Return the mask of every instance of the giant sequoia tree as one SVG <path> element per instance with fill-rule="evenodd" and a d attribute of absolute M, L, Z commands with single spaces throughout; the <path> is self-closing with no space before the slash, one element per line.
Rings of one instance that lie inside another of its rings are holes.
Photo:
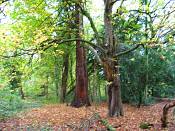
<path fill-rule="evenodd" d="M 73 106 L 78 107 L 85 106 L 83 105 L 89 106 L 90 104 L 88 96 L 88 78 L 87 71 L 86 54 L 85 49 L 86 48 L 82 47 L 82 42 L 80 40 L 76 40 L 76 82 L 75 95 L 74 99 L 71 104 Z M 83 31 L 82 28 L 83 28 L 83 24 L 82 15 L 80 13 L 80 9 L 78 5 L 76 4 L 75 3 L 75 8 L 76 12 L 75 17 L 76 18 L 75 20 L 76 28 L 77 26 L 76 37 L 79 39 L 81 39 L 81 35 Z"/>

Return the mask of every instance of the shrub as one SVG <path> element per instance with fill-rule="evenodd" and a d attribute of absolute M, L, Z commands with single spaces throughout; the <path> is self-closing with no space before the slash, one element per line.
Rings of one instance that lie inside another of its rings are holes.
<path fill-rule="evenodd" d="M 21 99 L 18 95 L 12 93 L 10 89 L 8 88 L 2 88 L 4 89 L 0 89 L 0 120 L 2 120 L 8 117 L 13 115 L 19 111 L 23 109 L 22 108 L 23 103 Z"/>
<path fill-rule="evenodd" d="M 150 129 L 152 127 L 150 126 L 154 126 L 153 125 L 149 123 L 143 123 L 145 122 L 139 124 L 141 125 L 139 127 L 142 129 Z"/>

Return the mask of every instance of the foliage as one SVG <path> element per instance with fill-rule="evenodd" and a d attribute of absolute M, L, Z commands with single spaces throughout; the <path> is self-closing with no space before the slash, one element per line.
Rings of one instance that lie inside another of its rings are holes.
<path fill-rule="evenodd" d="M 1 89 L 0 90 L 0 120 L 3 120 L 9 117 L 11 117 L 15 115 L 21 111 L 25 111 L 27 108 L 27 110 L 32 108 L 41 107 L 41 102 L 34 102 L 30 100 L 22 100 L 18 93 L 17 92 L 13 92 L 9 87 L 5 87 Z"/>
<path fill-rule="evenodd" d="M 23 104 L 23 103 L 19 96 L 15 94 L 13 94 L 9 88 L 2 88 L 4 89 L 0 89 L 0 120 L 4 119 L 5 118 L 13 115 L 22 110 Z"/>
<path fill-rule="evenodd" d="M 151 128 L 151 124 L 147 123 L 140 123 L 140 126 L 138 126 L 142 129 L 150 129 Z"/>
<path fill-rule="evenodd" d="M 170 60 L 169 59 L 169 53 L 167 53 L 171 51 L 171 48 L 168 52 L 167 49 L 162 49 L 158 48 L 159 52 L 155 52 L 155 49 L 149 49 L 149 51 L 148 66 L 147 63 L 146 58 L 142 53 L 143 50 L 137 51 L 132 54 L 126 58 L 127 57 L 123 57 L 121 60 L 121 74 L 122 84 L 123 100 L 129 102 L 133 102 L 138 103 L 140 97 L 144 97 L 145 85 L 149 86 L 148 87 L 148 92 L 147 96 L 150 97 L 152 96 L 157 97 L 174 97 L 174 88 L 173 83 L 174 79 L 173 76 L 173 72 L 170 72 L 169 69 Z M 148 75 L 148 80 L 146 83 L 146 75 Z M 162 59 L 162 54 L 164 54 L 163 58 L 164 57 L 166 58 Z M 147 68 L 144 67 L 147 66 Z"/>
<path fill-rule="evenodd" d="M 108 122 L 107 120 L 103 119 L 101 121 L 103 125 L 104 125 L 108 128 L 106 129 L 110 131 L 115 131 L 116 129 L 111 126 Z"/>

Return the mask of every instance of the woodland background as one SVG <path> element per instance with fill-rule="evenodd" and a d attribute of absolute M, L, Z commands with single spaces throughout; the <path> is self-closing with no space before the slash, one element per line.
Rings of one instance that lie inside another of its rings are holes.
<path fill-rule="evenodd" d="M 52 121 L 52 125 L 62 126 L 71 119 L 78 122 L 82 119 L 91 121 L 90 116 L 94 119 L 92 123 L 86 124 L 87 128 L 95 128 L 96 119 L 100 120 L 102 128 L 113 130 L 113 128 L 119 129 L 126 129 L 153 128 L 157 129 L 168 126 L 173 129 L 174 122 L 172 109 L 169 118 L 171 118 L 169 124 L 167 121 L 167 111 L 175 106 L 174 98 L 175 96 L 175 60 L 175 4 L 173 0 L 135 0 L 131 1 L 127 0 L 57 0 L 1 0 L 0 3 L 0 102 L 0 127 L 6 128 L 9 119 L 12 127 L 16 127 L 38 123 L 44 120 Z M 19 112 L 29 111 L 33 112 L 25 118 Z M 77 116 L 72 116 L 71 112 L 77 112 Z M 131 119 L 132 115 L 132 111 L 136 122 Z M 69 119 L 61 115 L 66 113 Z M 69 124 L 69 128 L 79 128 L 74 126 L 74 127 Z M 78 114 L 84 117 L 79 119 Z M 57 113 L 57 118 L 52 115 Z M 28 119 L 32 116 L 32 122 Z M 155 122 L 161 124 L 156 126 Z M 151 116 L 151 112 L 156 115 Z M 64 122 L 60 122 L 62 118 Z M 40 117 L 45 115 L 45 118 Z M 143 118 L 140 119 L 138 115 Z"/>

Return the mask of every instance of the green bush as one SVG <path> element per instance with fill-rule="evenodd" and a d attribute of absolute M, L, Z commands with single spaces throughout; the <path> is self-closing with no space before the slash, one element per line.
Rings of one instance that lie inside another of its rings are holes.
<path fill-rule="evenodd" d="M 23 103 L 21 99 L 18 95 L 11 93 L 11 90 L 7 88 L 4 88 L 0 90 L 0 120 L 2 120 L 8 117 L 13 115 L 19 111 L 22 110 Z"/>
<path fill-rule="evenodd" d="M 141 122 L 139 127 L 142 129 L 150 129 L 151 127 L 152 125 L 153 127 L 153 124 L 147 123 L 142 122 L 142 124 Z"/>

